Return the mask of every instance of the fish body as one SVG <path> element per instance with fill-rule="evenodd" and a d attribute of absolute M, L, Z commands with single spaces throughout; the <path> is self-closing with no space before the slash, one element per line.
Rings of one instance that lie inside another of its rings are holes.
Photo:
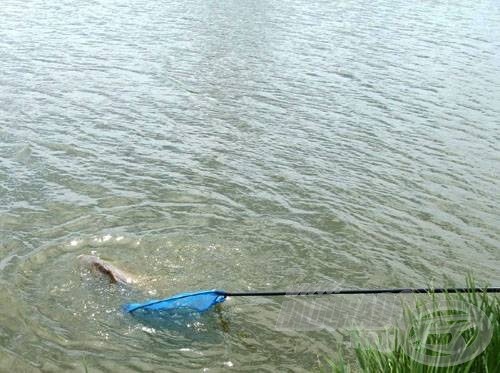
<path fill-rule="evenodd" d="M 136 279 L 131 275 L 124 271 L 105 261 L 94 255 L 79 255 L 78 258 L 80 261 L 82 263 L 89 266 L 93 270 L 103 274 L 104 275 L 109 278 L 112 283 L 117 283 L 126 285 L 130 285 L 136 283 Z"/>

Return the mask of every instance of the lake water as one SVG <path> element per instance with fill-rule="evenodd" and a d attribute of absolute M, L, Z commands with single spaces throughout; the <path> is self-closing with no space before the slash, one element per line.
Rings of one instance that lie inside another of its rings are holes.
<path fill-rule="evenodd" d="M 298 286 L 362 288 L 463 284 L 467 271 L 483 282 L 500 284 L 500 3 L 496 1 L 329 1 L 97 0 L 83 1 L 3 0 L 0 9 L 0 370 L 37 371 L 238 371 L 315 370 L 336 351 L 332 333 L 325 331 L 280 331 L 275 328 L 284 299 L 235 298 L 201 317 L 159 321 L 137 319 L 123 314 L 119 306 L 126 301 L 166 296 L 182 291 L 218 288 L 237 291 L 294 289 Z M 110 285 L 76 265 L 76 256 L 93 252 L 140 276 L 139 289 L 131 290 Z"/>

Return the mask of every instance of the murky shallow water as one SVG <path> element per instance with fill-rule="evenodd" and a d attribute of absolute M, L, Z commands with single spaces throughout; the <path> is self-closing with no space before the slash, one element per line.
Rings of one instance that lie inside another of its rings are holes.
<path fill-rule="evenodd" d="M 367 287 L 409 286 L 463 282 L 466 270 L 487 283 L 499 284 L 500 108 L 500 7 L 494 0 L 455 5 L 448 2 L 366 2 L 186 1 L 181 2 L 137 1 L 48 2 L 5 0 L 0 9 L 0 359 L 2 369 L 37 370 L 221 370 L 311 370 L 336 351 L 331 332 L 283 332 L 274 329 L 283 299 L 234 299 L 217 311 L 195 318 L 157 322 L 126 317 L 119 308 L 126 301 L 196 289 L 258 290 L 289 289 L 303 283 Z M 94 252 L 139 275 L 141 282 L 137 291 L 110 286 L 75 265 L 76 256 Z"/>

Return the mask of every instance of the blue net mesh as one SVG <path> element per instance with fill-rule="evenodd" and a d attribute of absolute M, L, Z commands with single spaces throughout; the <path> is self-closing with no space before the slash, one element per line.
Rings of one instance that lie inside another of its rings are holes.
<path fill-rule="evenodd" d="M 223 302 L 225 300 L 226 296 L 223 291 L 213 290 L 208 291 L 180 293 L 169 298 L 161 300 L 151 300 L 141 303 L 132 303 L 124 305 L 125 312 L 133 312 L 137 310 L 154 311 L 164 311 L 182 309 L 187 309 L 199 312 L 205 311 L 216 304 Z"/>

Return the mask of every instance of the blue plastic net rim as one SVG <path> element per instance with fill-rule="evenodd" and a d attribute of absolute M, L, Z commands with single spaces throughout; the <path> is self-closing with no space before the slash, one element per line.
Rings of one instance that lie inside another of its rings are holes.
<path fill-rule="evenodd" d="M 216 300 L 215 304 L 223 302 L 226 298 L 228 296 L 226 292 L 221 290 L 214 289 L 212 290 L 207 290 L 203 291 L 186 293 L 182 293 L 175 295 L 171 297 L 158 300 L 153 300 L 148 302 L 136 304 L 136 306 L 130 309 L 128 307 L 135 304 L 128 304 L 124 305 L 124 308 L 127 313 L 132 313 L 138 310 L 157 304 L 167 301 L 173 301 L 180 300 L 185 298 L 208 294 L 214 294 L 218 296 L 223 298 L 219 300 Z M 181 308 L 190 308 L 188 307 L 178 307 Z"/>

